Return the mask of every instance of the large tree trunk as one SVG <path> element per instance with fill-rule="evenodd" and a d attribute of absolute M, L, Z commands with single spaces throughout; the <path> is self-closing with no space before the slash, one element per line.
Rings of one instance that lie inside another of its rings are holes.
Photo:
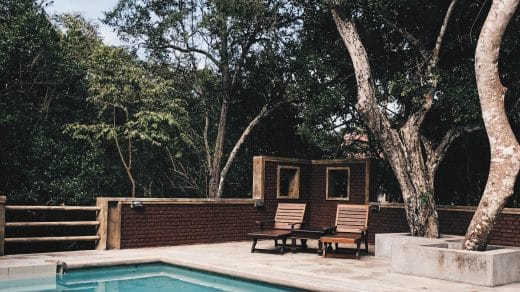
<path fill-rule="evenodd" d="M 520 167 L 520 147 L 514 135 L 506 115 L 504 104 L 506 88 L 501 84 L 498 67 L 499 53 L 503 35 L 510 20 L 518 6 L 520 0 L 494 0 L 484 24 L 478 41 L 475 56 L 475 67 L 477 84 L 485 127 L 489 138 L 491 153 L 490 171 L 487 183 L 481 200 L 467 231 L 464 243 L 465 248 L 469 250 L 485 250 L 488 242 L 491 231 L 496 222 L 498 216 L 504 207 L 509 197 L 513 194 L 514 186 Z"/>
<path fill-rule="evenodd" d="M 368 128 L 381 144 L 384 153 L 400 185 L 403 198 L 405 202 L 406 215 L 411 234 L 415 236 L 438 237 L 438 220 L 433 193 L 433 180 L 435 172 L 447 148 L 442 146 L 450 143 L 442 143 L 435 149 L 429 144 L 425 144 L 427 156 L 423 155 L 423 150 L 420 129 L 426 115 L 431 107 L 435 90 L 436 82 L 431 83 L 431 88 L 425 96 L 423 106 L 411 115 L 403 126 L 398 130 L 391 127 L 390 121 L 380 109 L 376 100 L 376 92 L 366 51 L 362 43 L 354 23 L 350 19 L 344 20 L 333 10 L 334 21 L 352 60 L 357 82 L 358 94 L 358 101 L 355 107 Z M 429 66 L 428 71 L 433 71 L 438 58 L 438 52 L 445 30 L 444 28 L 451 13 L 455 1 L 452 1 L 441 30 L 433 54 L 434 63 Z"/>

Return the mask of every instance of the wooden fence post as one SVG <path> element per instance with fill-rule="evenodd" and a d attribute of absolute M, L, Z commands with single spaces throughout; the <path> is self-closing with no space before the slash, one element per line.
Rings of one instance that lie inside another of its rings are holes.
<path fill-rule="evenodd" d="M 97 232 L 99 239 L 96 244 L 96 250 L 106 250 L 107 248 L 108 225 L 108 200 L 104 198 L 96 198 L 96 204 L 100 209 L 97 215 L 97 221 L 99 221 L 99 224 Z"/>
<path fill-rule="evenodd" d="M 6 196 L 0 196 L 0 256 L 3 256 L 4 254 L 4 248 L 5 230 L 5 210 L 6 200 Z"/>

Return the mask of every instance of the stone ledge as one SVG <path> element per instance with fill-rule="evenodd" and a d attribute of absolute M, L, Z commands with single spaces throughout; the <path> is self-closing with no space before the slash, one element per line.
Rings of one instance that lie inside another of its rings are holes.
<path fill-rule="evenodd" d="M 466 206 L 444 205 L 437 205 L 437 210 L 440 211 L 452 211 L 469 212 L 474 213 L 476 210 L 477 206 Z M 404 209 L 404 204 L 400 203 L 383 203 L 383 204 L 375 202 L 371 202 L 371 205 L 378 206 L 381 208 L 398 209 Z M 504 208 L 501 213 L 502 214 L 515 214 L 520 215 L 520 208 Z"/>
<path fill-rule="evenodd" d="M 97 200 L 98 202 L 102 201 L 117 202 L 121 204 L 131 204 L 134 202 L 140 202 L 145 205 L 159 205 L 163 204 L 178 205 L 246 205 L 250 204 L 253 205 L 257 200 L 250 198 L 223 198 L 219 199 L 197 198 L 141 198 L 119 197 L 98 197 Z"/>
<path fill-rule="evenodd" d="M 422 245 L 427 245 L 445 243 L 448 241 L 454 241 L 463 239 L 463 236 L 451 235 L 441 235 L 441 238 L 435 238 L 413 237 L 408 234 L 410 233 L 380 233 L 375 235 L 375 256 L 387 258 L 391 258 L 392 254 L 392 246 L 395 245 L 409 244 Z"/>
<path fill-rule="evenodd" d="M 494 247 L 487 251 L 480 252 L 449 248 L 449 243 L 441 243 L 430 245 L 396 244 L 392 245 L 391 268 L 391 272 L 425 277 L 460 282 L 491 287 L 518 282 L 520 281 L 520 250 L 506 248 Z"/>

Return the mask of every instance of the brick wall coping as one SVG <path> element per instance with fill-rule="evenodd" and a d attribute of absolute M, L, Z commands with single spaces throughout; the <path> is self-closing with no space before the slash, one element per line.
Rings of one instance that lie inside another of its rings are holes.
<path fill-rule="evenodd" d="M 278 157 L 264 156 L 257 156 L 260 157 L 265 161 L 274 162 L 297 163 L 302 164 L 322 164 L 345 163 L 365 163 L 365 162 L 370 159 L 361 159 L 351 158 L 343 159 L 321 160 L 312 160 L 293 158 Z"/>
<path fill-rule="evenodd" d="M 107 201 L 118 202 L 122 204 L 130 204 L 133 202 L 141 202 L 146 205 L 146 204 L 150 204 L 157 205 L 155 204 L 176 205 L 244 205 L 249 204 L 253 205 L 256 200 L 249 198 L 221 198 L 217 199 L 201 198 L 143 198 L 135 197 L 137 198 L 125 197 L 98 197 L 97 200 L 98 202 L 103 201 Z"/>
<path fill-rule="evenodd" d="M 464 206 L 444 205 L 437 205 L 437 210 L 446 211 L 452 211 L 471 212 L 475 212 L 477 206 Z M 386 203 L 382 204 L 379 204 L 380 208 L 404 208 L 404 204 L 400 203 Z M 519 214 L 520 216 L 520 208 L 504 208 L 502 212 L 500 213 L 507 214 Z M 372 204 L 379 205 L 377 204 L 379 203 L 370 203 Z"/>

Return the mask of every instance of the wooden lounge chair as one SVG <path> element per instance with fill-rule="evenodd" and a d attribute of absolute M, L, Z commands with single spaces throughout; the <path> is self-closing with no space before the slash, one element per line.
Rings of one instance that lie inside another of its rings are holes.
<path fill-rule="evenodd" d="M 302 227 L 306 204 L 301 203 L 279 203 L 274 220 L 257 221 L 256 223 L 260 225 L 260 231 L 249 233 L 248 236 L 252 237 L 253 241 L 251 249 L 252 254 L 256 249 L 257 240 L 266 239 L 274 240 L 275 248 L 279 246 L 278 240 L 281 240 L 280 254 L 283 254 L 286 247 L 287 238 L 291 236 L 291 229 L 299 229 Z M 272 223 L 272 228 L 266 230 L 267 223 Z"/>
<path fill-rule="evenodd" d="M 368 205 L 351 205 L 341 204 L 337 206 L 336 221 L 333 234 L 328 236 L 321 237 L 320 240 L 325 246 L 323 248 L 323 257 L 327 257 L 327 250 L 331 251 L 331 244 L 335 243 L 336 250 L 338 250 L 338 243 L 349 243 L 351 244 L 355 243 L 357 247 L 356 254 L 356 259 L 359 259 L 360 246 L 362 241 L 364 241 L 365 247 L 365 251 L 368 252 L 368 229 L 367 231 L 369 207 Z"/>

